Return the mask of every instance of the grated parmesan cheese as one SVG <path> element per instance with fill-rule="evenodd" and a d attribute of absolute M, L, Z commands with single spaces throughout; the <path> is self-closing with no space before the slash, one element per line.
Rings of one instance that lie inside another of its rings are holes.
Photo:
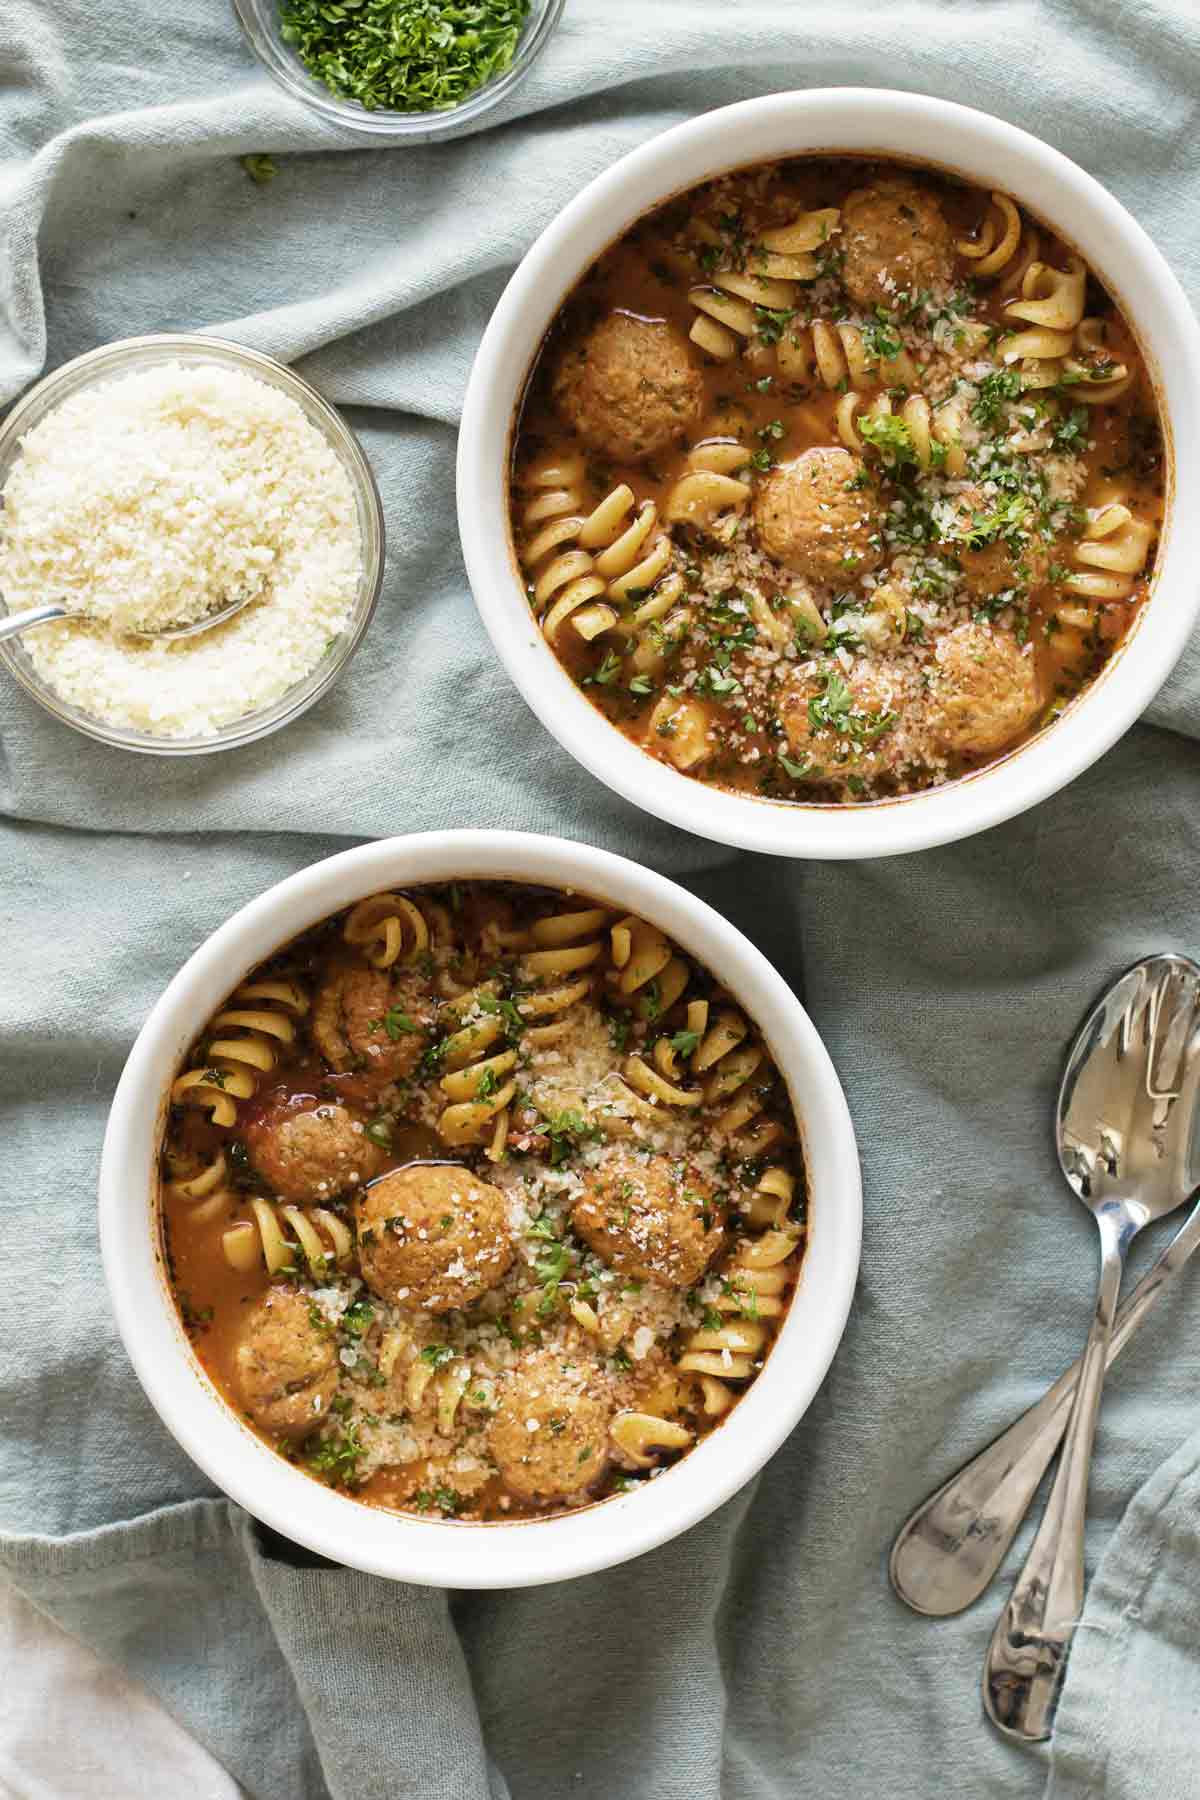
<path fill-rule="evenodd" d="M 362 575 L 362 548 L 351 481 L 338 456 L 294 399 L 258 378 L 225 366 L 170 363 L 121 376 L 74 393 L 27 434 L 3 492 L 0 530 L 0 589 L 10 610 L 59 600 L 87 612 L 90 619 L 40 627 L 22 640 L 37 673 L 63 699 L 105 722 L 168 737 L 210 736 L 247 714 L 269 706 L 312 671 L 348 620 Z M 235 619 L 191 640 L 147 643 L 121 634 L 192 622 L 248 592 L 257 597 Z"/>

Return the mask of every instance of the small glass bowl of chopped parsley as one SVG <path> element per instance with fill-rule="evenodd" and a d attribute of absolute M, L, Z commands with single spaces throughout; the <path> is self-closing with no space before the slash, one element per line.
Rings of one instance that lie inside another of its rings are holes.
<path fill-rule="evenodd" d="M 279 85 L 330 121 L 373 134 L 421 142 L 462 131 L 500 104 L 529 72 L 558 23 L 566 0 L 233 0 L 248 42 Z"/>

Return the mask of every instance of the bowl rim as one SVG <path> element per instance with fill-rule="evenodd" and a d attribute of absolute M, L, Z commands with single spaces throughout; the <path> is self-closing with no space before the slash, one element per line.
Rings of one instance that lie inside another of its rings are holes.
<path fill-rule="evenodd" d="M 31 415 L 50 416 L 62 388 L 64 399 L 94 383 L 119 376 L 125 364 L 135 368 L 174 358 L 240 366 L 291 398 L 299 391 L 352 484 L 362 539 L 363 569 L 352 618 L 341 637 L 344 641 L 319 680 L 313 683 L 321 663 L 268 707 L 247 714 L 208 737 L 162 738 L 136 728 L 106 724 L 65 700 L 25 663 L 17 640 L 0 641 L 0 662 L 28 695 L 55 719 L 89 738 L 135 754 L 165 757 L 205 756 L 242 747 L 275 733 L 301 716 L 329 692 L 357 651 L 379 605 L 386 567 L 386 524 L 382 500 L 372 466 L 354 428 L 312 383 L 280 360 L 216 333 L 172 332 L 136 335 L 92 348 L 40 376 L 0 421 L 0 459 L 17 454 Z M 0 596 L 0 618 L 9 609 Z"/>
<path fill-rule="evenodd" d="M 470 93 L 465 99 L 446 109 L 406 113 L 385 109 L 370 110 L 339 98 L 305 70 L 294 52 L 267 28 L 253 0 L 233 0 L 233 6 L 246 42 L 265 71 L 283 91 L 319 115 L 325 122 L 370 136 L 387 137 L 419 144 L 463 133 L 505 99 L 527 78 L 560 22 L 566 0 L 541 0 L 540 11 L 530 14 L 530 27 L 523 45 L 520 40 L 509 68 Z"/>
<path fill-rule="evenodd" d="M 592 180 L 548 225 L 518 266 L 493 313 L 474 361 L 465 398 L 456 465 L 459 526 L 471 593 L 498 656 L 536 716 L 559 743 L 598 779 L 646 812 L 712 841 L 776 855 L 855 859 L 917 851 L 973 835 L 1030 808 L 1083 772 L 1133 724 L 1166 679 L 1188 640 L 1200 603 L 1192 572 L 1200 558 L 1200 517 L 1175 500 L 1200 482 L 1200 329 L 1178 281 L 1142 227 L 1098 181 L 1049 144 L 992 115 L 933 97 L 890 90 L 827 88 L 758 97 L 701 115 L 648 140 Z M 1125 309 L 1154 379 L 1169 450 L 1168 502 L 1151 592 L 1129 637 L 1098 677 L 1052 726 L 993 764 L 936 790 L 850 807 L 794 804 L 726 793 L 672 769 L 626 739 L 597 712 L 562 668 L 532 619 L 514 560 L 506 497 L 512 428 L 535 352 L 560 303 L 596 255 L 648 210 L 719 172 L 779 157 L 823 152 L 897 158 L 958 174 L 990 189 L 1002 172 L 1007 190 L 1074 243 Z"/>
<path fill-rule="evenodd" d="M 99 1175 L 99 1227 L 103 1265 L 117 1327 L 144 1390 L 172 1436 L 219 1488 L 274 1530 L 339 1563 L 390 1578 L 458 1588 L 523 1587 L 586 1574 L 649 1551 L 704 1518 L 750 1480 L 802 1416 L 824 1378 L 843 1333 L 858 1275 L 862 1220 L 861 1179 L 854 1129 L 839 1079 L 815 1027 L 792 990 L 759 950 L 719 913 L 678 884 L 625 858 L 566 839 L 509 831 L 456 830 L 386 839 L 340 853 L 293 874 L 243 906 L 194 951 L 156 1002 L 131 1049 L 112 1102 Z M 812 1193 L 809 1242 L 795 1299 L 763 1370 L 727 1420 L 683 1459 L 643 1489 L 549 1519 L 483 1525 L 386 1513 L 337 1493 L 297 1470 L 257 1438 L 218 1394 L 191 1351 L 166 1285 L 153 1189 L 169 1084 L 186 1049 L 239 978 L 297 931 L 372 892 L 454 877 L 522 879 L 605 898 L 652 918 L 738 992 L 777 1056 L 800 1120 Z"/>

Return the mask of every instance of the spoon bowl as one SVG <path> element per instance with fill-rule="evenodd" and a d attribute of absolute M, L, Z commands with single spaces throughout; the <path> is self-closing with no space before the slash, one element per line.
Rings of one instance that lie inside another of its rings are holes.
<path fill-rule="evenodd" d="M 138 640 L 176 641 L 197 636 L 232 618 L 246 608 L 256 596 L 247 592 L 225 606 L 191 623 L 154 630 L 132 630 L 125 634 Z M 86 611 L 69 607 L 56 602 L 0 617 L 0 641 L 18 635 L 24 631 L 42 624 L 67 619 L 96 622 Z"/>

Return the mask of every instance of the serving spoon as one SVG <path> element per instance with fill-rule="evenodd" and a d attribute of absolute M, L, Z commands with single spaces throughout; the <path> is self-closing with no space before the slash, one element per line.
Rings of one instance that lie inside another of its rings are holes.
<path fill-rule="evenodd" d="M 1082 1365 L 1081 1356 L 1038 1402 L 915 1509 L 896 1537 L 888 1568 L 895 1593 L 911 1608 L 924 1615 L 942 1617 L 958 1613 L 980 1597 L 997 1572 L 1066 1431 Z M 1107 1355 L 1106 1372 L 1145 1322 L 1167 1285 L 1200 1246 L 1200 1192 L 1192 1192 L 1196 1203 L 1187 1221 L 1117 1311 Z"/>
<path fill-rule="evenodd" d="M 199 635 L 230 619 L 246 607 L 257 595 L 247 592 L 220 609 L 188 624 L 155 630 L 131 630 L 124 635 L 148 640 L 175 641 Z M 99 622 L 82 609 L 70 608 L 59 601 L 13 613 L 0 618 L 0 642 L 41 624 L 66 619 L 75 619 L 87 622 Z"/>
<path fill-rule="evenodd" d="M 1055 1123 L 1060 1165 L 1071 1188 L 1093 1214 L 1101 1237 L 1101 1266 L 1095 1313 L 1083 1357 L 1060 1464 L 1039 1531 L 991 1639 L 983 1674 L 983 1707 L 999 1731 L 1022 1742 L 1042 1741 L 1050 1736 L 1065 1664 L 1084 1599 L 1084 1532 L 1088 1475 L 1116 1305 L 1129 1244 L 1141 1228 L 1180 1206 L 1195 1185 L 1193 1131 L 1200 1071 L 1200 971 L 1190 959 L 1166 953 L 1140 961 L 1113 984 L 1089 1014 L 1070 1053 L 1059 1096 Z"/>

